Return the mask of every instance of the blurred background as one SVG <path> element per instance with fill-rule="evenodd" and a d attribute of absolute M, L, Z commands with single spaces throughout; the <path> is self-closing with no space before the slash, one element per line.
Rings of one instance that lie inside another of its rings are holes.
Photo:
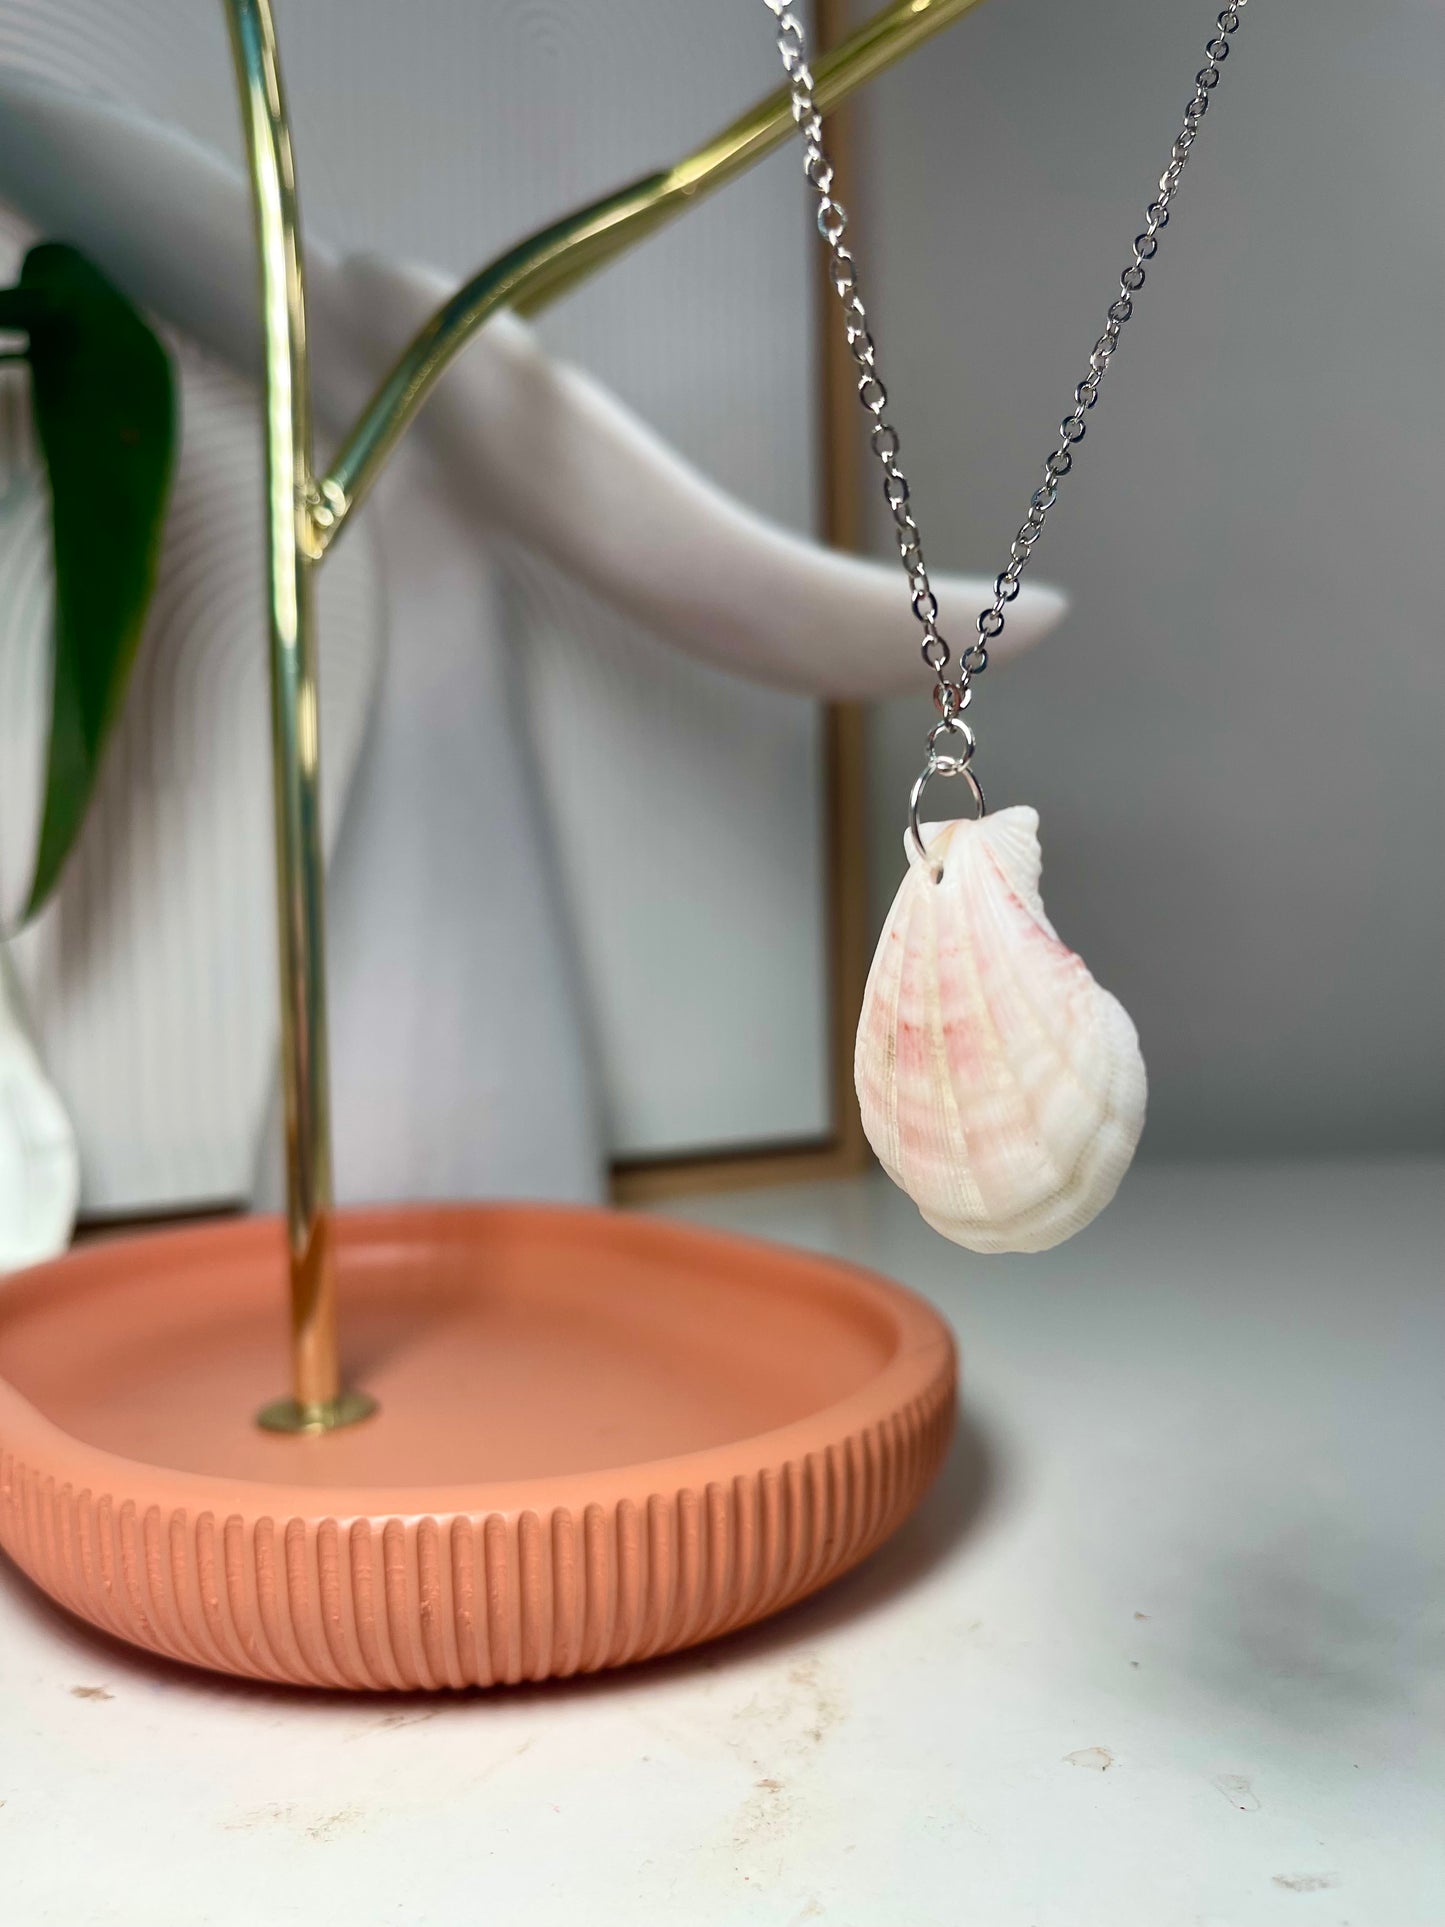
<path fill-rule="evenodd" d="M 463 760 L 508 768 L 485 794 L 430 795 L 405 844 L 356 846 L 386 675 L 353 669 L 356 608 L 322 610 L 322 686 L 366 682 L 368 746 L 348 711 L 327 729 L 333 858 L 331 932 L 340 1192 L 595 1194 L 610 1162 L 824 1139 L 832 1133 L 822 727 L 819 704 L 713 671 L 642 631 L 490 527 L 446 532 L 485 558 L 470 634 L 438 639 L 423 601 L 399 607 L 397 576 L 435 565 L 408 527 L 352 602 L 391 601 L 382 653 L 437 686 Z M 530 229 L 685 152 L 778 83 L 768 20 L 708 7 L 473 5 L 431 0 L 420 15 L 382 0 L 326 0 L 278 11 L 306 237 L 313 249 L 424 264 L 456 282 Z M 132 904 L 148 894 L 152 838 L 114 839 L 93 819 L 42 936 L 19 946 L 32 1020 L 81 1139 L 82 1209 L 94 1213 L 220 1201 L 252 1188 L 263 1096 L 250 1069 L 272 1047 L 275 958 L 264 891 L 223 938 L 201 872 L 270 853 L 264 659 L 231 672 L 227 721 L 137 702 L 114 752 L 160 814 L 177 806 L 155 786 L 156 732 L 232 733 L 239 711 L 253 736 L 230 819 L 250 826 L 174 863 L 164 893 L 189 895 L 188 931 L 141 955 L 136 914 L 115 914 L 117 866 Z M 818 522 L 815 273 L 795 156 L 778 154 L 541 318 L 541 341 L 603 381 L 648 427 L 750 506 L 802 532 Z M 241 137 L 222 8 L 177 0 L 59 6 L 0 3 L 0 63 L 135 110 L 241 165 Z M 0 634 L 12 769 L 39 732 L 45 609 Z M 426 939 L 352 995 L 365 948 L 407 913 L 418 868 L 431 870 Z M 214 608 L 169 618 L 144 645 L 193 662 L 219 649 Z M 229 644 L 239 656 L 263 620 L 259 526 L 233 531 L 253 574 Z M 392 1048 L 430 1057 L 436 1095 L 357 1067 Z M 384 807 L 394 820 L 428 782 L 436 736 L 400 769 Z M 226 445 L 224 469 L 259 500 L 259 415 L 251 448 Z M 435 962 L 479 946 L 470 980 L 438 982 Z M 319 362 L 341 351 L 319 300 L 312 327 Z M 358 1104 L 393 1154 L 351 1141 Z M 249 298 L 253 244 L 244 207 L 235 238 Z M 153 1140 L 152 1154 L 119 1161 L 109 1148 L 120 1136 Z M 191 442 L 214 436 L 200 404 L 183 409 Z M 389 541 L 398 516 L 379 500 L 367 515 Z M 329 452 L 344 424 L 323 414 L 317 443 Z M 214 757 L 202 756 L 197 781 L 221 782 Z M 489 820 L 459 829 L 443 820 L 472 810 Z M 359 762 L 357 791 L 338 774 L 348 756 Z"/>
<path fill-rule="evenodd" d="M 1437 127 L 1445 33 L 1425 0 L 1275 0 L 1249 8 L 1156 259 L 1033 567 L 1071 599 L 1065 624 L 1031 656 L 986 678 L 974 710 L 989 801 L 1039 807 L 1052 920 L 1137 1019 L 1153 1084 L 1144 1158 L 1426 1151 L 1444 1126 L 1440 545 L 1432 474 L 1445 421 Z M 587 1120 L 562 1174 L 498 1148 L 455 1185 L 588 1194 L 607 1164 L 843 1144 L 828 1013 L 860 961 L 829 922 L 841 864 L 867 881 L 869 942 L 900 874 L 904 806 L 930 716 L 926 684 L 868 714 L 865 816 L 841 857 L 829 842 L 824 709 L 691 663 L 505 541 L 482 534 L 495 574 L 476 646 L 497 652 L 546 832 L 564 960 L 556 1028 L 586 1063 L 585 1090 L 538 1095 Z M 843 123 L 859 260 L 928 552 L 935 565 L 992 575 L 1001 564 L 1110 300 L 1184 105 L 1209 21 L 1193 7 L 1137 0 L 992 0 L 864 92 Z M 279 12 L 305 219 L 318 244 L 426 263 L 457 279 L 526 230 L 688 149 L 776 83 L 775 52 L 762 9 L 697 4 L 310 0 Z M 823 530 L 827 449 L 863 421 L 825 421 L 824 346 L 839 317 L 818 303 L 817 249 L 797 153 L 778 154 L 541 317 L 543 343 L 601 379 L 666 440 L 747 504 L 802 532 Z M 82 1139 L 83 1206 L 105 1215 L 249 1196 L 264 1122 L 260 1084 L 216 1115 L 221 1081 L 203 1070 L 228 1021 L 207 987 L 182 1055 L 202 1072 L 166 1085 L 165 1144 L 104 1183 L 102 1090 L 162 1077 L 142 1023 L 105 1029 L 42 946 L 25 984 L 38 1043 Z M 0 63 L 129 105 L 239 162 L 240 143 L 220 9 L 183 0 L 0 2 Z M 269 1051 L 270 938 L 231 959 L 253 988 L 239 1049 L 252 1062 Z M 99 956 L 117 945 L 80 862 L 68 918 Z M 34 695 L 34 632 L 10 623 L 0 673 Z M 887 549 L 872 476 L 857 511 L 867 545 Z M 557 717 L 586 714 L 591 727 L 577 753 L 555 754 Z M 487 899 L 486 866 L 437 888 Z M 500 1024 L 483 1008 L 448 1014 L 463 1035 Z M 155 1002 L 138 965 L 116 997 Z M 245 697 L 261 742 L 260 675 Z"/>

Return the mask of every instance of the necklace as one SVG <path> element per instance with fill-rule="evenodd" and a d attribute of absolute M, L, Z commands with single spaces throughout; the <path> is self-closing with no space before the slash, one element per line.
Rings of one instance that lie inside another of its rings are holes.
<path fill-rule="evenodd" d="M 892 520 L 938 718 L 927 732 L 924 763 L 909 795 L 904 846 L 909 865 L 882 932 L 866 985 L 855 1056 L 855 1077 L 864 1129 L 882 1165 L 936 1230 L 975 1251 L 1043 1251 L 1080 1230 L 1110 1201 L 1131 1161 L 1145 1120 L 1146 1076 L 1133 1021 L 1054 932 L 1041 904 L 1038 815 L 1024 806 L 990 814 L 973 763 L 977 741 L 965 713 L 1065 476 L 1151 260 L 1247 0 L 1234 0 L 1219 13 L 1181 128 L 1069 412 L 972 639 L 956 659 L 942 635 L 921 541 L 852 254 L 843 239 L 848 215 L 831 193 L 835 174 L 823 142 L 803 27 L 786 0 L 763 0 L 777 20 L 777 40 L 837 296 Z M 921 825 L 918 807 L 932 777 L 963 778 L 975 805 L 974 817 Z"/>

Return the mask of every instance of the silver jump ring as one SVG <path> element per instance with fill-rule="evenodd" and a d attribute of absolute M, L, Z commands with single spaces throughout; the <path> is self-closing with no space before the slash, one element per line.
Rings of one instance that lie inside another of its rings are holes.
<path fill-rule="evenodd" d="M 976 816 L 979 820 L 987 814 L 987 806 L 983 789 L 967 760 L 954 757 L 938 758 L 931 749 L 919 775 L 912 786 L 909 799 L 909 833 L 920 860 L 927 860 L 927 852 L 922 839 L 919 818 L 919 806 L 928 781 L 935 775 L 963 777 L 972 793 L 976 806 Z"/>
<path fill-rule="evenodd" d="M 946 775 L 961 774 L 974 755 L 977 747 L 975 733 L 956 708 L 942 717 L 927 733 L 926 748 L 936 771 Z M 963 747 L 960 753 L 939 753 L 938 744 L 943 736 L 962 738 Z"/>

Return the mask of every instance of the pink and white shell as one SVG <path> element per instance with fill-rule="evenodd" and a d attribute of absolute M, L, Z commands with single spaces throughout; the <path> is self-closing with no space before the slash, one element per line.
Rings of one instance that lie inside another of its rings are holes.
<path fill-rule="evenodd" d="M 1097 984 L 1080 958 L 1060 941 L 1042 908 L 1037 813 L 1014 806 L 983 818 L 922 826 L 926 857 L 905 840 L 910 865 L 884 927 L 867 983 L 856 1045 L 855 1077 L 865 1132 L 882 1165 L 937 1231 L 976 1252 L 1041 1251 L 1062 1242 L 1092 1220 L 1110 1201 L 1133 1157 L 1145 1116 L 1147 1082 L 1135 1028 L 1119 1002 Z"/>

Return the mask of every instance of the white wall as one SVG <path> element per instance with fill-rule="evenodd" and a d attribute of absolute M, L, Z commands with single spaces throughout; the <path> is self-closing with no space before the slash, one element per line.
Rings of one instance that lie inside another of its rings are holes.
<path fill-rule="evenodd" d="M 1047 900 L 1057 926 L 1136 1015 L 1152 1073 L 1151 1153 L 1405 1149 L 1439 1143 L 1442 1121 L 1442 721 L 1440 468 L 1445 420 L 1440 118 L 1445 13 L 1429 0 L 1251 0 L 1156 257 L 1034 565 L 1071 594 L 1073 615 L 1037 656 L 983 683 L 973 710 L 990 802 L 1032 801 L 1043 814 Z M 1216 0 L 994 0 L 873 89 L 865 112 L 860 256 L 929 555 L 954 566 L 1001 567 L 1163 167 L 1212 23 Z M 879 912 L 901 869 L 899 833 L 929 711 L 922 676 L 917 697 L 876 716 L 872 862 Z"/>

